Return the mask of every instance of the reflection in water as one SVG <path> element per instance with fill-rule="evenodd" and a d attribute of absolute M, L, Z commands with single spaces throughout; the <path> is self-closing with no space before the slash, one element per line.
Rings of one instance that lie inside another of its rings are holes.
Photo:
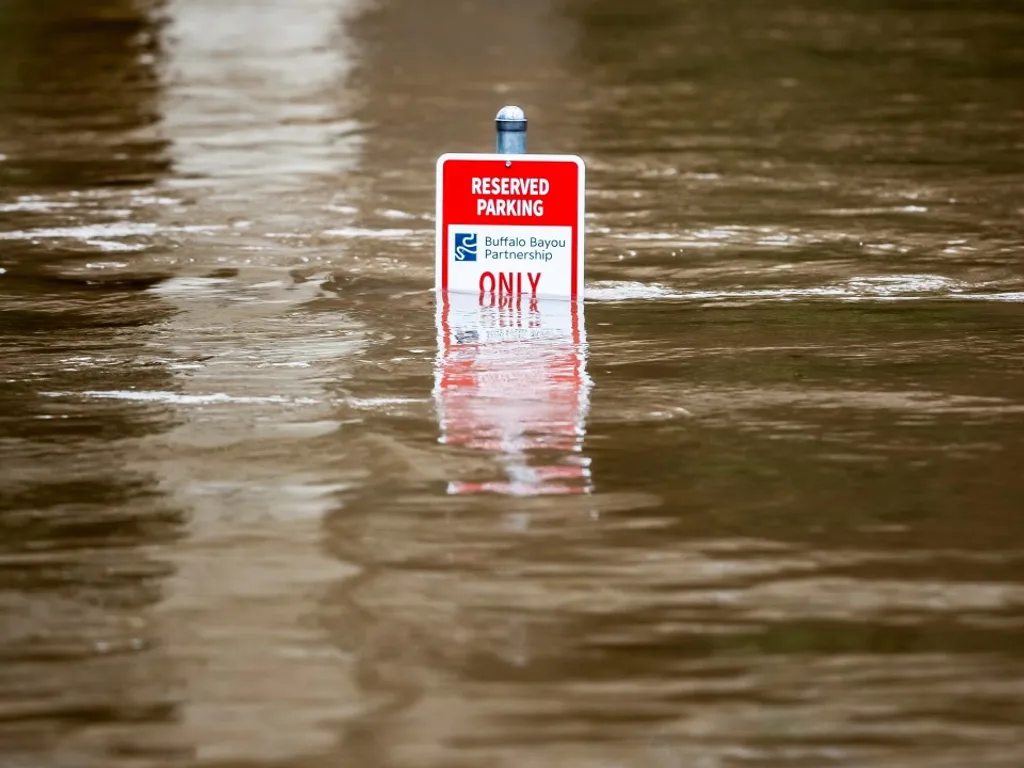
<path fill-rule="evenodd" d="M 448 487 L 449 493 L 493 492 L 523 495 L 590 492 L 590 464 L 582 453 L 586 414 L 592 384 L 586 372 L 586 343 L 582 303 L 489 293 L 474 295 L 441 293 L 437 302 L 438 357 L 436 362 L 434 395 L 443 444 L 500 454 L 506 479 L 501 481 L 451 482 Z"/>
<path fill-rule="evenodd" d="M 160 118 L 158 70 L 163 57 L 158 14 L 160 0 L 100 0 L 91 4 L 67 0 L 42 3 L 31 0 L 5 0 L 0 13 L 0 181 L 6 191 L 19 190 L 35 196 L 39 212 L 61 207 L 58 202 L 76 202 L 75 208 L 88 208 L 87 199 L 116 193 L 117 188 L 144 186 L 171 170 L 165 141 L 151 131 Z M 65 217 L 86 211 L 64 210 Z M 52 193 L 56 198 L 38 198 Z"/>
<path fill-rule="evenodd" d="M 106 768 L 126 753 L 151 764 L 187 758 L 189 745 L 177 739 L 174 726 L 180 702 L 175 674 L 150 613 L 173 570 L 158 551 L 180 535 L 183 511 L 159 493 L 156 473 L 132 465 L 133 443 L 167 427 L 169 415 L 147 403 L 95 399 L 89 392 L 120 389 L 163 390 L 173 386 L 166 365 L 152 345 L 154 327 L 168 318 L 168 307 L 143 290 L 160 278 L 160 270 L 137 260 L 144 243 L 124 248 L 107 237 L 110 231 L 134 228 L 124 220 L 152 210 L 151 189 L 172 168 L 164 142 L 150 133 L 158 115 L 159 24 L 149 12 L 154 4 L 114 0 L 92 3 L 9 0 L 0 7 L 0 319 L 0 679 L 0 763 L 6 766 L 51 765 Z"/>
<path fill-rule="evenodd" d="M 175 196 L 191 195 L 189 217 L 211 225 L 179 255 L 180 274 L 151 290 L 176 311 L 161 329 L 158 344 L 173 364 L 175 397 L 152 393 L 174 416 L 174 427 L 139 444 L 133 463 L 160 472 L 162 492 L 190 514 L 181 541 L 164 555 L 176 568 L 153 615 L 181 680 L 180 728 L 202 762 L 284 760 L 328 748 L 335 739 L 329 720 L 352 705 L 350 666 L 314 618 L 327 587 L 357 570 L 322 551 L 322 520 L 349 479 L 334 469 L 331 452 L 305 450 L 309 442 L 330 435 L 340 427 L 325 387 L 364 346 L 360 324 L 342 312 L 316 314 L 303 309 L 323 294 L 318 283 L 292 274 L 324 256 L 312 247 L 301 258 L 281 256 L 281 239 L 300 238 L 305 227 L 327 229 L 335 215 L 324 209 L 359 146 L 341 96 L 352 56 L 344 28 L 351 3 L 340 0 L 265 3 L 170 0 L 170 55 L 163 106 L 178 173 L 170 188 Z M 179 214 L 169 210 L 161 225 L 169 228 Z"/>
<path fill-rule="evenodd" d="M 300 0 L 294 3 L 262 3 L 257 6 L 237 0 L 212 3 L 201 0 L 168 0 L 169 26 L 167 34 L 172 43 L 164 101 L 164 129 L 174 136 L 173 149 L 179 172 L 173 184 L 178 187 L 205 189 L 215 200 L 200 201 L 247 220 L 254 211 L 252 197 L 307 192 L 312 182 L 329 179 L 337 185 L 339 173 L 352 164 L 352 152 L 358 145 L 357 126 L 337 104 L 345 102 L 345 79 L 352 65 L 351 46 L 345 24 L 355 4 L 354 0 Z M 287 200 L 279 197 L 280 214 L 287 212 Z"/>

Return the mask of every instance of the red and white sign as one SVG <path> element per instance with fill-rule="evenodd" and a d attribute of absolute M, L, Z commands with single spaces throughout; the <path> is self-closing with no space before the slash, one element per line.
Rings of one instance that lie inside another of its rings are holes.
<path fill-rule="evenodd" d="M 435 288 L 460 293 L 534 296 L 548 298 L 583 299 L 585 168 L 582 158 L 572 155 L 445 154 L 437 161 L 436 268 Z"/>

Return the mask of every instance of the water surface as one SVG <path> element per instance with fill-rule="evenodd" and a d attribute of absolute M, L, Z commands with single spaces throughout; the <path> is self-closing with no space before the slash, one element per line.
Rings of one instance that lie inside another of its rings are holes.
<path fill-rule="evenodd" d="M 373 0 L 5 2 L 0 7 L 0 761 L 9 766 L 587 766 L 1018 766 L 1024 763 L 1024 479 L 1023 158 L 1024 16 L 1013 2 L 695 2 Z M 434 161 L 444 151 L 490 151 L 493 113 L 507 102 L 528 110 L 532 152 L 577 152 L 588 162 L 587 299 L 583 307 L 444 306 L 432 293 Z"/>

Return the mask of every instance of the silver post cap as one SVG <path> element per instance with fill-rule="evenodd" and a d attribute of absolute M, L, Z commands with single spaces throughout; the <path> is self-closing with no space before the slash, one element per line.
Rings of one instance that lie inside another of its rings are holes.
<path fill-rule="evenodd" d="M 499 131 L 526 131 L 527 125 L 527 119 L 524 110 L 517 106 L 508 105 L 504 107 L 497 113 L 496 120 L 496 126 Z"/>

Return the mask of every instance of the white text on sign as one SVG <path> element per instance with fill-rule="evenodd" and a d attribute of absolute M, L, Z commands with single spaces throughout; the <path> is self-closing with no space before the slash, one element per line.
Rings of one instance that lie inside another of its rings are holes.
<path fill-rule="evenodd" d="M 534 216 L 539 217 L 544 215 L 544 202 L 541 198 L 550 192 L 550 182 L 544 178 L 488 177 L 472 177 L 471 182 L 471 192 L 475 195 L 489 195 L 506 197 L 478 197 L 476 201 L 476 212 L 478 216 Z M 511 197 L 516 195 L 531 199 L 519 199 Z"/>

